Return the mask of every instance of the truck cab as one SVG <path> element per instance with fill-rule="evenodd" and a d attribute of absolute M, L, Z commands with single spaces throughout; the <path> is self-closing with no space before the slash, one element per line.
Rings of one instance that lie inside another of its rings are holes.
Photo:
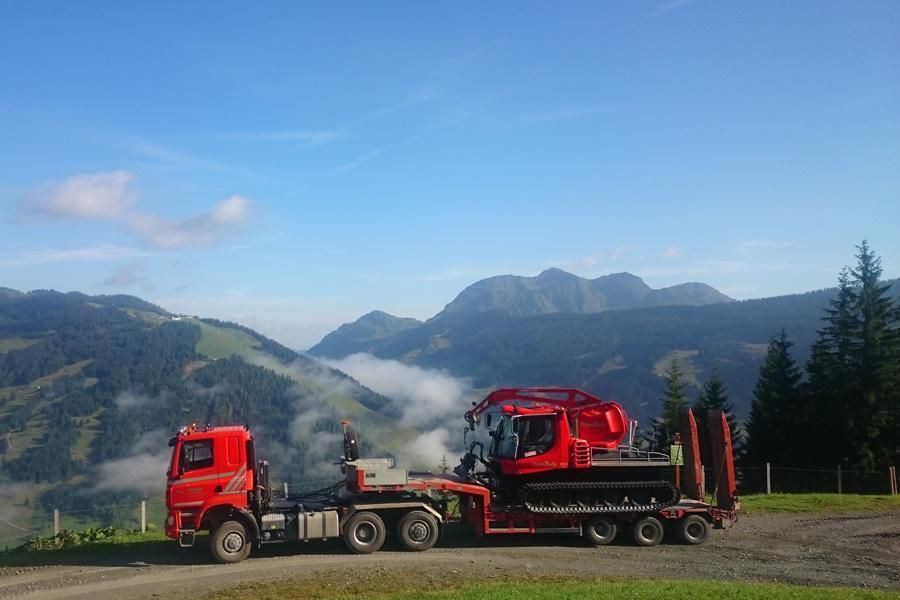
<path fill-rule="evenodd" d="M 186 545 L 192 545 L 195 532 L 233 514 L 248 513 L 257 473 L 254 463 L 254 441 L 248 429 L 240 426 L 198 428 L 195 424 L 180 430 L 169 442 L 173 450 L 167 474 L 166 501 L 168 514 L 165 525 L 166 535 Z"/>

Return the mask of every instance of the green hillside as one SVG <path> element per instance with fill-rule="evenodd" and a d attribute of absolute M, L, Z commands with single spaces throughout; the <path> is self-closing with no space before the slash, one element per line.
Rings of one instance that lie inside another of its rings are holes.
<path fill-rule="evenodd" d="M 167 435 L 186 423 L 247 424 L 260 434 L 261 453 L 272 461 L 274 478 L 300 483 L 309 477 L 339 477 L 331 463 L 340 455 L 340 420 L 349 418 L 361 432 L 364 451 L 390 453 L 412 438 L 412 433 L 397 426 L 390 400 L 364 387 L 351 378 L 241 326 L 216 321 L 177 317 L 138 298 L 40 291 L 23 294 L 8 292 L 0 295 L 0 491 L 10 489 L 1 518 L 28 519 L 29 514 L 56 508 L 72 510 L 96 506 L 95 488 L 102 486 L 105 504 L 121 503 L 163 486 Z M 137 456 L 152 468 L 143 474 L 139 486 L 105 481 L 107 474 L 98 467 Z M 29 484 L 27 494 L 20 491 L 23 484 Z"/>

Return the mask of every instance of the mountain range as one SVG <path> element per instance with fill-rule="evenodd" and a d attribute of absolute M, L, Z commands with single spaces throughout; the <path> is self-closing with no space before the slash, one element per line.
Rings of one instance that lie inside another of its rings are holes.
<path fill-rule="evenodd" d="M 794 344 L 794 355 L 802 366 L 834 289 L 755 300 L 735 301 L 706 284 L 692 283 L 652 291 L 639 277 L 623 273 L 587 280 L 553 268 L 533 278 L 508 276 L 494 277 L 470 285 L 434 317 L 420 324 L 379 313 L 377 333 L 363 336 L 356 332 L 371 331 L 372 312 L 324 337 L 309 354 L 337 358 L 361 352 L 447 372 L 470 380 L 478 389 L 505 386 L 576 386 L 622 403 L 630 414 L 645 423 L 659 412 L 665 371 L 676 359 L 680 363 L 693 397 L 714 368 L 718 370 L 729 391 L 738 418 L 747 417 L 752 393 L 769 338 L 784 327 Z M 895 279 L 891 293 L 900 295 L 900 286 Z"/>
<path fill-rule="evenodd" d="M 440 321 L 445 317 L 502 311 L 506 315 L 520 317 L 555 313 L 590 314 L 607 311 L 646 307 L 683 305 L 692 307 L 735 301 L 707 284 L 692 282 L 654 290 L 640 278 L 629 273 L 616 273 L 592 279 L 583 278 L 556 268 L 550 268 L 534 277 L 503 275 L 483 279 L 466 288 L 440 312 L 428 321 Z M 381 311 L 373 311 L 325 336 L 321 342 L 309 350 L 312 355 L 339 357 L 376 346 L 375 342 L 414 328 L 423 323 L 414 319 L 397 317 Z"/>

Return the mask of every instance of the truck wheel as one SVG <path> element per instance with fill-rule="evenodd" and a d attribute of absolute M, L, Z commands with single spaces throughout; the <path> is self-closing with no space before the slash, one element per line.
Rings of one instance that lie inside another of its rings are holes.
<path fill-rule="evenodd" d="M 400 521 L 398 525 L 398 536 L 404 548 L 413 551 L 426 551 L 435 545 L 439 537 L 439 528 L 436 519 L 431 515 L 423 511 L 414 510 L 406 514 Z"/>
<path fill-rule="evenodd" d="M 237 563 L 247 558 L 251 550 L 251 544 L 243 524 L 237 521 L 232 520 L 222 523 L 212 534 L 210 540 L 210 546 L 213 557 L 220 563 Z"/>
<path fill-rule="evenodd" d="M 370 512 L 358 512 L 351 517 L 344 526 L 343 538 L 348 548 L 353 552 L 359 554 L 367 554 L 375 552 L 381 548 L 385 540 L 386 533 L 383 521 L 377 514 Z"/>
<path fill-rule="evenodd" d="M 604 516 L 595 516 L 584 522 L 583 529 L 583 535 L 591 544 L 599 546 L 611 543 L 617 535 L 617 524 L 612 518 Z"/>
<path fill-rule="evenodd" d="M 640 519 L 633 524 L 632 529 L 632 536 L 635 543 L 641 546 L 653 546 L 658 544 L 663 540 L 664 532 L 662 525 L 659 520 L 652 516 L 648 516 Z"/>
<path fill-rule="evenodd" d="M 709 530 L 709 523 L 699 515 L 689 515 L 677 522 L 677 534 L 680 541 L 685 544 L 694 545 L 700 544 L 704 542 L 708 536 Z"/>

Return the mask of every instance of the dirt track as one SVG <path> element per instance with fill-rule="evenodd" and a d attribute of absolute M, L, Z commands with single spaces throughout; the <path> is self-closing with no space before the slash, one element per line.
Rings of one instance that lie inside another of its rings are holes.
<path fill-rule="evenodd" d="M 205 548 L 181 550 L 169 543 L 150 543 L 96 560 L 78 557 L 79 563 L 34 567 L 0 567 L 0 598 L 91 598 L 95 600 L 160 597 L 235 587 L 240 583 L 284 577 L 316 577 L 316 585 L 345 586 L 350 578 L 378 577 L 382 573 L 405 573 L 425 587 L 455 578 L 504 579 L 514 570 L 540 575 L 589 578 L 602 576 L 732 579 L 900 589 L 900 513 L 791 516 L 745 515 L 733 529 L 713 532 L 704 546 L 690 547 L 666 543 L 654 548 L 639 548 L 621 544 L 598 548 L 587 547 L 575 536 L 547 536 L 476 540 L 450 532 L 438 548 L 416 555 L 388 547 L 371 557 L 350 555 L 336 542 L 272 548 L 239 565 L 213 565 Z"/>

